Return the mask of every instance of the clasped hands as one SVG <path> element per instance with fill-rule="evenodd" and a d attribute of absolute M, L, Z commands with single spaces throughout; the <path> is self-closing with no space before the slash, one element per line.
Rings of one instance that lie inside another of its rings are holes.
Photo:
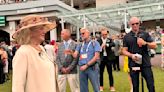
<path fill-rule="evenodd" d="M 147 44 L 148 43 L 141 38 L 137 38 L 137 43 L 139 47 L 143 47 L 142 46 Z"/>
<path fill-rule="evenodd" d="M 69 67 L 65 68 L 63 67 L 61 70 L 61 71 L 63 74 L 67 74 L 70 73 L 71 69 Z"/>

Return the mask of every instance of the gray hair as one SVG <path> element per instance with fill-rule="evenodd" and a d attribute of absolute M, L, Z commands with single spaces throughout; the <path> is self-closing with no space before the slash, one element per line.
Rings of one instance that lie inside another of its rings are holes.
<path fill-rule="evenodd" d="M 89 33 L 91 32 L 89 30 L 91 29 L 86 27 L 85 28 L 81 28 L 80 31 L 83 30 L 84 30 Z"/>
<path fill-rule="evenodd" d="M 70 34 L 71 34 L 71 31 L 68 29 L 64 29 L 61 31 L 64 31 Z"/>

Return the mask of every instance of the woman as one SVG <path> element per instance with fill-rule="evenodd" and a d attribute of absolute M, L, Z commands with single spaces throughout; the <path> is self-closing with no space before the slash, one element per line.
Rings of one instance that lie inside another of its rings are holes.
<path fill-rule="evenodd" d="M 13 38 L 21 45 L 19 49 L 17 51 L 13 59 L 13 77 L 12 88 L 12 92 L 59 92 L 58 86 L 57 83 L 57 67 L 56 63 L 49 58 L 44 49 L 40 44 L 45 40 L 45 34 L 50 30 L 56 27 L 55 23 L 52 23 L 47 20 L 47 18 L 44 18 L 38 15 L 28 15 L 21 20 L 16 31 L 13 35 Z"/>
<path fill-rule="evenodd" d="M 3 62 L 1 58 L 2 56 L 2 51 L 0 49 L 0 84 L 3 84 L 5 81 L 5 75 L 3 69 L 5 65 L 5 63 Z"/>
<path fill-rule="evenodd" d="M 3 71 L 5 75 L 5 80 L 9 80 L 8 72 L 8 68 L 9 62 L 8 61 L 8 57 L 7 53 L 3 47 L 0 47 L 0 51 L 1 59 L 4 64 Z"/>

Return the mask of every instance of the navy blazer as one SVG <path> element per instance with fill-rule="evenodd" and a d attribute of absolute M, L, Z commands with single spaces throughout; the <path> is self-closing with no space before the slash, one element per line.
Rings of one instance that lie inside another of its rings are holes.
<path fill-rule="evenodd" d="M 115 55 L 113 50 L 111 48 L 115 46 L 115 44 L 111 38 L 107 38 L 106 44 L 106 48 L 107 56 L 108 60 L 110 61 L 115 59 Z M 100 55 L 101 61 L 102 61 L 104 57 L 103 54 L 103 50 L 104 52 L 103 48 L 101 53 L 100 51 Z M 100 37 L 97 41 L 100 43 L 100 47 L 103 43 L 103 42 L 101 38 Z"/>

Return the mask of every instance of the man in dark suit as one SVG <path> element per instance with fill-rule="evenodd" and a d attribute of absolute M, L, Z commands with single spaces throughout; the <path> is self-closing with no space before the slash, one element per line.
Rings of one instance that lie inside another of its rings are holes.
<path fill-rule="evenodd" d="M 67 81 L 66 83 L 67 79 L 70 86 L 71 92 L 80 92 L 79 82 L 78 78 L 77 65 L 78 60 L 74 59 L 71 53 L 69 52 L 71 51 L 75 51 L 76 47 L 76 43 L 72 40 L 71 41 L 70 35 L 71 37 L 71 33 L 69 29 L 63 29 L 61 32 L 61 36 L 63 40 L 59 46 L 57 54 L 57 62 L 59 69 L 58 81 L 60 92 L 66 92 L 66 85 Z"/>
<path fill-rule="evenodd" d="M 103 91 L 103 75 L 105 66 L 107 67 L 108 75 L 109 75 L 110 87 L 110 91 L 115 91 L 114 85 L 112 84 L 114 84 L 112 70 L 112 64 L 115 59 L 114 50 L 113 52 L 112 47 L 116 46 L 115 45 L 112 39 L 108 38 L 107 39 L 108 33 L 107 28 L 102 28 L 101 31 L 101 37 L 102 38 L 98 39 L 99 44 L 100 43 L 102 50 L 102 52 L 100 52 L 101 63 L 100 64 L 100 91 Z"/>

